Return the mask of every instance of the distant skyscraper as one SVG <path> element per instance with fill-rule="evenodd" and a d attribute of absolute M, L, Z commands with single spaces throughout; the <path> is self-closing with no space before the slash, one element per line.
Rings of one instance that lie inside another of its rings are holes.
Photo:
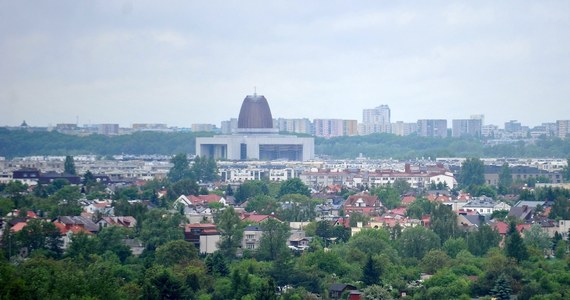
<path fill-rule="evenodd" d="M 310 120 L 306 118 L 298 119 L 293 119 L 279 118 L 276 125 L 280 132 L 285 132 L 296 133 L 311 134 L 311 130 L 312 126 Z"/>
<path fill-rule="evenodd" d="M 391 133 L 400 136 L 406 136 L 417 132 L 417 123 L 405 123 L 402 121 L 398 121 L 396 122 L 391 124 Z"/>
<path fill-rule="evenodd" d="M 505 123 L 505 128 L 504 128 L 506 132 L 514 133 L 515 132 L 519 132 L 522 130 L 522 126 L 520 122 L 515 121 L 517 120 L 512 120 L 510 121 Z"/>
<path fill-rule="evenodd" d="M 390 122 L 391 114 L 390 109 L 388 105 L 381 105 L 377 107 L 372 109 L 363 109 L 363 118 L 362 123 L 361 130 L 360 134 L 365 135 L 375 133 L 387 133 L 391 132 L 390 127 L 391 123 Z"/>
<path fill-rule="evenodd" d="M 221 133 L 224 134 L 230 134 L 236 131 L 238 127 L 238 119 L 236 118 L 231 118 L 230 120 L 224 121 L 221 122 Z"/>
<path fill-rule="evenodd" d="M 570 132 L 570 120 L 557 120 L 558 133 L 558 137 L 562 138 L 560 139 L 565 139 L 568 135 Z"/>
<path fill-rule="evenodd" d="M 470 119 L 480 120 L 481 122 L 481 126 L 485 125 L 484 120 L 484 114 L 474 114 L 476 115 L 472 115 L 471 114 Z"/>
<path fill-rule="evenodd" d="M 452 137 L 458 137 L 467 136 L 478 137 L 481 135 L 482 123 L 482 119 L 457 119 L 452 121 Z"/>
<path fill-rule="evenodd" d="M 444 138 L 447 137 L 447 120 L 443 119 L 422 119 L 417 121 L 418 131 L 418 135 L 428 137 L 440 137 Z"/>

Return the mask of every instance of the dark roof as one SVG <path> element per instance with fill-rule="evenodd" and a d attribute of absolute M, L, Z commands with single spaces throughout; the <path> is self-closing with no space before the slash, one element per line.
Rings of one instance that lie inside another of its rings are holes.
<path fill-rule="evenodd" d="M 238 128 L 249 129 L 269 128 L 273 128 L 273 120 L 271 112 L 266 98 L 262 95 L 253 94 L 255 95 L 247 95 L 242 104 L 238 120 Z"/>
<path fill-rule="evenodd" d="M 346 289 L 352 290 L 356 290 L 356 287 L 352 285 L 347 284 L 335 283 L 336 284 L 332 284 L 329 288 L 329 291 L 334 291 L 341 292 L 345 290 Z"/>

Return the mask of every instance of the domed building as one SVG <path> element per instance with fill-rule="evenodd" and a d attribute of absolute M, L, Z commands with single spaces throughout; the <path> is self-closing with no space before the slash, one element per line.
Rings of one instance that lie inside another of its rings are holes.
<path fill-rule="evenodd" d="M 314 139 L 311 137 L 300 137 L 289 135 L 278 135 L 278 129 L 273 127 L 273 120 L 267 99 L 262 95 L 252 94 L 254 95 L 247 95 L 242 104 L 239 115 L 237 131 L 231 135 L 222 135 L 211 137 L 196 138 L 196 154 L 200 156 L 212 157 L 216 159 L 233 160 L 277 160 L 306 161 L 314 158 Z"/>

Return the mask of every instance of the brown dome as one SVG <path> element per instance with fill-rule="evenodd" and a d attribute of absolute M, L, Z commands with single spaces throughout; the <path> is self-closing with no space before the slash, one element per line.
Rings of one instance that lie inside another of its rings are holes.
<path fill-rule="evenodd" d="M 262 95 L 253 94 L 255 95 L 247 95 L 242 104 L 238 120 L 238 129 L 250 129 L 273 128 L 273 120 L 271 112 L 266 98 Z"/>

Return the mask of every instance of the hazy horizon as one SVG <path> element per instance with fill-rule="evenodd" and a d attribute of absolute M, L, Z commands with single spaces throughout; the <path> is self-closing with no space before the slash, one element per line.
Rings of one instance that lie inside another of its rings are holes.
<path fill-rule="evenodd" d="M 219 126 L 221 121 L 237 117 L 243 99 L 255 89 L 267 98 L 274 118 L 329 118 L 362 120 L 362 110 L 388 104 L 392 112 L 392 121 L 414 122 L 419 119 L 448 119 L 468 119 L 471 115 L 485 114 L 485 124 L 503 125 L 511 119 L 529 126 L 570 118 L 570 41 L 567 37 L 570 29 L 570 1 L 535 2 L 505 1 L 452 2 L 448 1 L 377 2 L 319 1 L 310 2 L 288 1 L 267 2 L 263 1 L 170 1 L 166 3 L 151 1 L 63 1 L 59 2 L 5 1 L 0 4 L 0 101 L 3 113 L 0 126 L 18 126 L 24 119 L 31 126 L 48 126 L 63 123 L 95 124 L 116 123 L 128 128 L 132 123 L 164 123 L 169 126 L 189 127 L 194 123 L 209 123 Z"/>

